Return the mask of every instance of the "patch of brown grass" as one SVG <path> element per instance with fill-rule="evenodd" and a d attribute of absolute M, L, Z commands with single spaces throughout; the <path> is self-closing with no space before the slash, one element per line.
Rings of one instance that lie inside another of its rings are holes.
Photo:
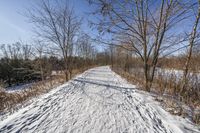
<path fill-rule="evenodd" d="M 26 101 L 32 98 L 37 96 L 48 92 L 54 88 L 64 83 L 65 81 L 65 76 L 63 75 L 58 75 L 60 76 L 55 76 L 49 79 L 44 81 L 40 81 L 36 83 L 34 83 L 29 87 L 22 91 L 13 93 L 9 93 L 5 91 L 2 88 L 0 91 L 0 112 L 7 111 L 11 110 L 12 109 L 17 105 L 22 104 Z M 78 69 L 74 69 L 72 73 L 72 77 L 73 77 L 78 74 L 79 74 L 88 69 L 90 68 L 88 67 L 84 67 L 86 68 Z"/>
<path fill-rule="evenodd" d="M 200 124 L 200 91 L 198 91 L 200 88 L 200 82 L 195 74 L 190 77 L 190 81 L 187 87 L 187 90 L 185 94 L 181 95 L 180 92 L 182 86 L 182 82 L 180 78 L 174 73 L 170 74 L 167 78 L 163 74 L 165 73 L 159 73 L 154 79 L 151 91 L 152 92 L 157 95 L 156 98 L 157 101 L 161 102 L 165 109 L 169 112 L 175 115 L 180 115 L 184 117 L 189 116 L 195 123 Z M 146 90 L 143 87 L 144 81 L 141 74 L 137 73 L 137 71 L 133 73 L 125 72 L 122 68 L 118 68 L 114 67 L 113 70 L 115 72 L 124 78 L 131 83 L 138 85 L 142 90 Z M 187 108 L 184 107 L 188 106 L 187 107 Z"/>
<path fill-rule="evenodd" d="M 29 87 L 24 90 L 20 92 L 12 93 L 10 93 L 3 91 L 0 92 L 0 110 L 1 112 L 6 110 L 10 110 L 12 108 L 17 104 L 18 104 L 22 103 L 31 98 L 39 95 L 50 91 L 52 89 L 64 83 L 64 82 L 63 78 L 59 77 L 57 77 L 54 79 L 42 81 L 35 83 Z"/>

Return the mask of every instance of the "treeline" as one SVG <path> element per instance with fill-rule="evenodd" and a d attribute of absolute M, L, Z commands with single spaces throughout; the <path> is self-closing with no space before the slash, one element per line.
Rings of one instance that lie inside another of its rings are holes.
<path fill-rule="evenodd" d="M 63 58 L 53 55 L 48 54 L 43 53 L 44 54 L 38 54 L 37 52 L 38 46 L 36 45 L 29 45 L 18 42 L 17 43 L 8 45 L 1 45 L 1 50 L 2 56 L 0 59 L 0 80 L 1 86 L 6 87 L 14 85 L 22 84 L 39 81 L 46 80 L 50 78 L 52 78 L 52 72 L 58 73 L 59 71 L 59 74 L 64 74 L 65 68 L 65 62 Z M 97 61 L 96 55 L 92 56 L 90 56 L 90 50 L 86 51 L 89 53 L 85 54 L 82 50 L 81 53 L 79 48 L 79 56 L 74 56 L 70 57 L 72 70 L 73 70 L 77 69 L 81 71 L 88 67 L 100 64 L 104 61 Z"/>
<path fill-rule="evenodd" d="M 47 1 L 43 1 L 37 4 L 30 9 L 26 10 L 24 14 L 29 20 L 32 24 L 33 22 L 36 39 L 34 39 L 32 44 L 24 44 L 23 42 L 10 45 L 2 45 L 1 72 L 1 83 L 10 85 L 25 82 L 30 82 L 40 80 L 44 80 L 51 77 L 52 71 L 61 71 L 64 76 L 66 81 L 72 78 L 74 68 L 75 69 L 83 70 L 86 68 L 95 64 L 96 62 L 96 55 L 97 51 L 93 44 L 91 37 L 82 31 L 81 27 L 82 23 L 82 19 L 76 16 L 75 12 L 71 6 L 67 2 L 62 4 L 63 0 L 52 4 L 51 2 Z"/>
<path fill-rule="evenodd" d="M 193 53 L 191 57 L 190 62 L 188 69 L 189 69 L 189 73 L 187 77 L 187 88 L 183 94 L 182 91 L 181 93 L 184 82 L 185 65 L 187 61 L 188 56 L 186 51 L 181 54 L 174 55 L 166 57 L 162 57 L 158 58 L 158 62 L 155 69 L 154 75 L 154 79 L 152 83 L 151 91 L 163 95 L 167 94 L 177 98 L 177 100 L 179 100 L 183 101 L 187 103 L 198 105 L 200 102 L 200 95 L 199 91 L 200 87 L 200 48 L 198 44 L 193 50 Z M 137 56 L 133 53 L 128 50 L 118 46 L 112 46 L 108 47 L 104 54 L 108 56 L 104 56 L 104 62 L 106 62 L 112 67 L 114 71 L 131 75 L 131 77 L 129 77 L 129 80 L 139 84 L 141 87 L 145 89 L 144 72 L 144 65 L 142 60 Z"/>

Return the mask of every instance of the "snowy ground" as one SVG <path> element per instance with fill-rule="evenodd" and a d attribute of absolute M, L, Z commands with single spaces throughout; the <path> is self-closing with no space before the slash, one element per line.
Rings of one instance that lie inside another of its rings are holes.
<path fill-rule="evenodd" d="M 155 73 L 156 75 L 160 75 L 160 74 L 166 78 L 170 78 L 172 75 L 177 77 L 177 79 L 181 79 L 183 75 L 183 70 L 173 69 L 167 68 L 163 68 L 157 67 Z M 143 73 L 143 69 L 141 68 L 130 68 L 130 72 L 133 73 L 140 72 L 138 73 Z M 191 71 L 189 75 L 190 77 L 194 76 L 193 74 L 197 75 L 198 79 L 200 79 L 200 72 L 198 73 L 193 73 Z"/>
<path fill-rule="evenodd" d="M 27 83 L 29 84 L 25 84 L 17 85 L 5 88 L 6 92 L 10 93 L 14 93 L 23 91 L 28 89 L 34 84 L 32 83 Z"/>
<path fill-rule="evenodd" d="M 59 133 L 57 132 L 84 133 L 88 132 L 95 133 L 108 133 L 129 132 L 127 133 L 140 132 L 148 133 L 153 132 L 170 132 L 174 133 L 185 132 L 191 133 L 192 132 L 200 132 L 200 128 L 191 124 L 188 120 L 175 116 L 171 115 L 160 107 L 158 103 L 154 101 L 150 95 L 144 92 L 137 90 L 135 86 L 131 85 L 119 76 L 112 72 L 110 68 L 108 66 L 104 67 L 99 67 L 89 70 L 73 79 L 69 82 L 55 89 L 49 93 L 40 97 L 28 106 L 19 110 L 2 121 L 0 121 L 0 132 L 22 132 L 26 133 L 33 132 L 42 132 Z"/>

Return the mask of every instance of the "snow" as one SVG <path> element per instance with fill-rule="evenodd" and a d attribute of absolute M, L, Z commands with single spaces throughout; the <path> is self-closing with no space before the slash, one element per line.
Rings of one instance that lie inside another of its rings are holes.
<path fill-rule="evenodd" d="M 5 88 L 6 92 L 10 93 L 14 93 L 23 91 L 28 89 L 34 84 L 32 83 L 28 83 L 26 84 L 22 84 L 9 87 Z"/>
<path fill-rule="evenodd" d="M 168 78 L 172 76 L 173 75 L 174 77 L 175 75 L 177 79 L 178 78 L 180 81 L 182 77 L 184 72 L 183 71 L 183 70 L 174 69 L 164 68 L 156 68 L 157 75 L 158 74 L 162 74 L 162 75 L 166 77 L 164 78 Z M 193 78 L 195 74 L 198 78 L 199 80 L 200 78 L 200 73 L 194 73 L 190 72 L 189 75 L 191 79 L 192 76 Z"/>
<path fill-rule="evenodd" d="M 127 133 L 140 132 L 150 133 L 156 132 L 160 133 L 164 132 L 169 133 L 181 133 L 200 132 L 200 127 L 195 126 L 188 120 L 177 116 L 173 116 L 161 108 L 158 102 L 155 101 L 151 95 L 145 92 L 137 90 L 136 86 L 130 84 L 112 71 L 107 65 L 102 67 L 98 67 L 91 69 L 76 77 L 70 81 L 33 101 L 30 105 L 19 110 L 0 122 L 0 132 L 48 132 L 52 133 L 63 132 L 78 133 L 82 132 L 101 133 L 106 133 L 129 132 Z"/>

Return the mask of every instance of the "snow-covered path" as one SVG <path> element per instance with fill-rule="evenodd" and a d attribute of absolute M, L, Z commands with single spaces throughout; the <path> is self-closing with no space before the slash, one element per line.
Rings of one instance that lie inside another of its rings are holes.
<path fill-rule="evenodd" d="M 28 106 L 9 116 L 4 120 L 0 122 L 0 132 L 22 132 L 26 133 L 33 132 L 37 133 L 41 132 L 56 133 L 64 132 L 75 133 L 112 133 L 127 132 L 129 133 L 142 132 L 146 133 L 151 132 L 172 132 L 176 133 L 181 132 L 200 132 L 198 127 L 192 126 L 189 122 L 182 118 L 173 116 L 163 110 L 153 99 L 150 95 L 136 89 L 135 86 L 131 85 L 119 76 L 112 72 L 108 66 L 103 67 L 99 67 L 89 70 L 73 79 L 69 82 L 55 89 L 49 93 L 40 97 Z"/>

